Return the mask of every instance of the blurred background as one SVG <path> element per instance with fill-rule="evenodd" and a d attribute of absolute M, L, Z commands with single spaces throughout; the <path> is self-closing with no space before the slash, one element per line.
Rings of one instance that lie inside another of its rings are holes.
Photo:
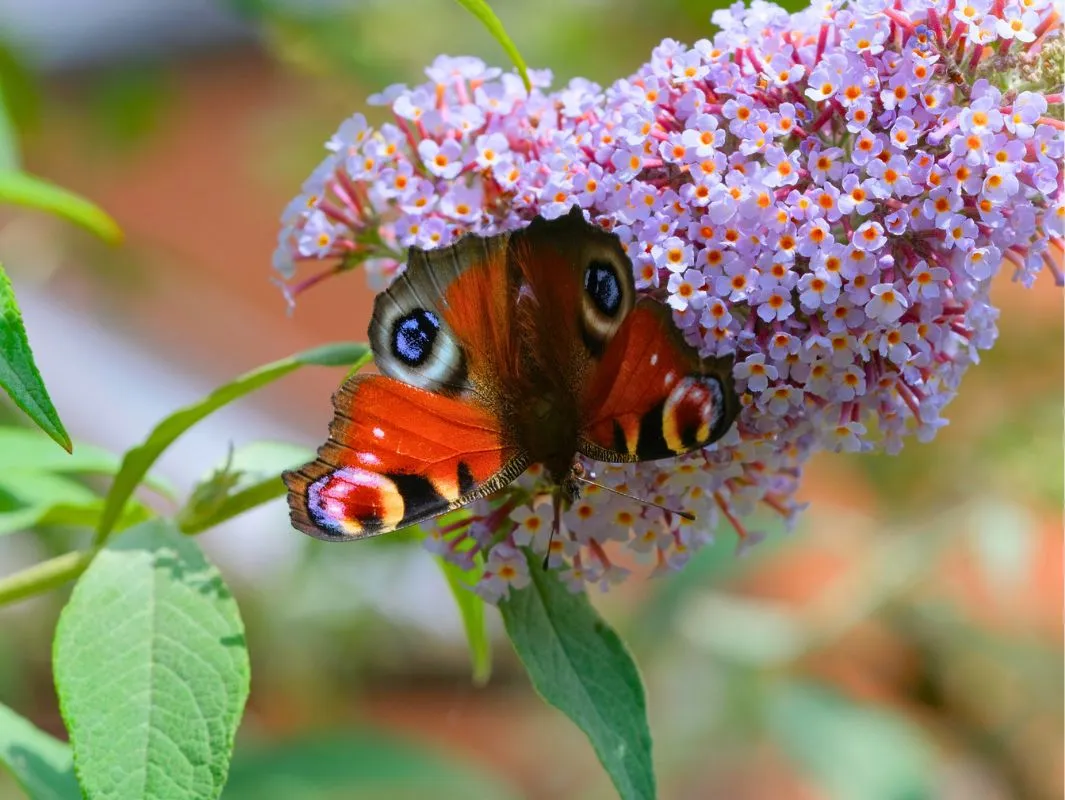
<path fill-rule="evenodd" d="M 909 443 L 900 457 L 823 455 L 810 464 L 802 494 L 811 506 L 793 535 L 757 519 L 770 538 L 741 560 L 728 530 L 681 573 L 665 580 L 633 580 L 594 601 L 631 646 L 646 678 L 662 798 L 1058 799 L 1063 792 L 1062 541 L 1062 293 L 1045 279 L 1029 292 L 1001 279 L 993 294 L 1003 309 L 999 344 L 967 377 L 934 444 Z M 324 153 L 322 145 L 344 118 L 365 108 L 365 97 L 393 82 L 416 83 L 434 55 L 473 53 L 506 67 L 505 56 L 479 25 L 452 1 L 285 0 L 0 0 L 0 85 L 17 129 L 26 169 L 96 201 L 119 221 L 128 241 L 114 249 L 50 217 L 0 208 L 0 259 L 12 277 L 40 368 L 74 440 L 119 453 L 138 442 L 158 419 L 249 368 L 326 341 L 364 338 L 372 298 L 361 274 L 350 274 L 302 297 L 290 317 L 269 268 L 280 212 Z M 612 790 L 580 733 L 533 694 L 493 615 L 497 666 L 487 687 L 472 687 L 462 629 L 443 579 L 427 553 L 389 537 L 354 546 L 330 547 L 293 533 L 279 501 L 201 537 L 238 597 L 249 632 L 254 680 L 226 798 L 608 798 Z M 577 74 L 605 83 L 634 70 L 664 35 L 690 42 L 709 34 L 713 4 L 696 0 L 598 0 L 492 3 L 531 66 L 553 68 L 558 86 Z M 312 449 L 324 436 L 339 372 L 322 369 L 301 372 L 208 419 L 170 449 L 157 471 L 183 495 L 237 449 L 266 440 Z M 50 676 L 50 642 L 65 591 L 0 611 L 0 700 L 54 734 L 63 735 Z M 51 527 L 0 537 L 0 575 L 82 542 L 80 533 Z M 0 477 L 0 514 L 39 502 L 17 481 Z M 7 401 L 0 401 L 0 426 L 24 423 Z M 0 798 L 19 796 L 0 775 Z"/>

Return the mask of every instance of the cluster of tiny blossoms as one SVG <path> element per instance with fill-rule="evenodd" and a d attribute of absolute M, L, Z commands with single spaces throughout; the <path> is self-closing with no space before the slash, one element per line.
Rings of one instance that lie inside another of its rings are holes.
<path fill-rule="evenodd" d="M 485 559 L 478 593 L 492 601 L 530 580 L 523 545 L 543 554 L 575 590 L 590 582 L 607 586 L 626 576 L 624 547 L 664 570 L 681 566 L 723 518 L 748 542 L 742 519 L 761 504 L 792 520 L 801 466 L 814 450 L 898 452 L 905 435 L 932 438 L 965 370 L 995 340 L 997 311 L 988 301 L 988 282 L 1001 267 L 1028 285 L 1046 268 L 1058 282 L 1065 213 L 1062 190 L 1061 25 L 1049 0 L 862 0 L 824 4 L 793 16 L 763 1 L 714 13 L 719 33 L 690 47 L 666 39 L 636 73 L 604 89 L 583 79 L 548 93 L 549 73 L 531 72 L 532 89 L 473 58 L 438 57 L 418 87 L 394 86 L 371 100 L 390 107 L 394 121 L 373 130 L 356 114 L 328 141 L 329 154 L 285 213 L 275 265 L 289 279 L 298 265 L 319 261 L 318 272 L 287 285 L 293 295 L 328 275 L 362 264 L 379 290 L 401 270 L 406 246 L 444 247 L 464 233 L 492 234 L 522 226 L 537 213 L 553 219 L 579 204 L 590 220 L 619 235 L 633 263 L 637 288 L 670 304 L 678 328 L 705 356 L 731 354 L 743 411 L 730 433 L 716 445 L 677 460 L 625 466 L 586 464 L 599 481 L 654 502 L 695 512 L 695 523 L 593 487 L 563 515 L 564 533 L 550 541 L 551 504 L 535 468 L 515 490 L 475 504 L 472 514 L 430 532 L 429 547 L 466 566 Z"/>

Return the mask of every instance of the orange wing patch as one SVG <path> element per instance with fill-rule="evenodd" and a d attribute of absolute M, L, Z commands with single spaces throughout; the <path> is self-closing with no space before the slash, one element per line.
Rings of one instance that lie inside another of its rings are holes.
<path fill-rule="evenodd" d="M 440 306 L 442 317 L 460 342 L 467 361 L 470 381 L 475 391 L 490 400 L 498 398 L 504 389 L 517 379 L 519 364 L 519 342 L 515 330 L 514 316 L 516 287 L 507 266 L 505 246 L 482 247 L 479 254 L 475 245 L 486 240 L 474 240 L 467 246 L 463 239 L 463 258 L 472 258 L 475 253 L 483 259 L 466 266 L 447 288 Z M 431 251 L 428 255 L 432 266 L 434 258 L 442 257 Z"/>
<path fill-rule="evenodd" d="M 370 536 L 413 525 L 488 494 L 507 484 L 525 469 L 528 460 L 519 448 L 508 440 L 494 416 L 480 404 L 427 392 L 387 377 L 372 375 L 351 377 L 334 396 L 335 414 L 328 441 L 319 449 L 317 460 L 285 474 L 293 526 L 310 535 L 327 540 L 345 540 Z"/>

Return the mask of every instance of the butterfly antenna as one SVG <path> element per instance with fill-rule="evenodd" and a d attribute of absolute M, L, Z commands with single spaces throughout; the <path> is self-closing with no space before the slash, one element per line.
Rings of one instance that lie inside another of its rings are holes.
<path fill-rule="evenodd" d="M 595 486 L 617 495 L 625 497 L 643 505 L 656 508 L 679 516 L 690 521 L 694 521 L 696 517 L 693 513 L 683 510 L 675 509 L 613 488 L 590 480 L 580 475 L 575 475 L 576 479 L 584 483 Z"/>

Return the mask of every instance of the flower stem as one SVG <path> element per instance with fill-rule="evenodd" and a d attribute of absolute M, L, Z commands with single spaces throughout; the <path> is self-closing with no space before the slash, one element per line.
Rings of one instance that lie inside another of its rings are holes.
<path fill-rule="evenodd" d="M 0 606 L 11 604 L 33 596 L 47 592 L 79 577 L 87 568 L 95 555 L 95 551 L 84 551 L 67 553 L 32 566 L 0 580 Z"/>

